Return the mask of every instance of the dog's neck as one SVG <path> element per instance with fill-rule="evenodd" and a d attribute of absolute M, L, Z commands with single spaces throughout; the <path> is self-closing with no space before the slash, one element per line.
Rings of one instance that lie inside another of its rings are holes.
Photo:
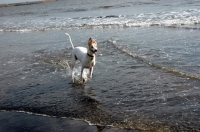
<path fill-rule="evenodd" d="M 96 55 L 89 49 L 88 48 L 87 55 L 88 56 L 92 58 Z"/>
<path fill-rule="evenodd" d="M 95 57 L 93 56 L 88 53 L 87 54 L 88 56 L 92 58 Z"/>

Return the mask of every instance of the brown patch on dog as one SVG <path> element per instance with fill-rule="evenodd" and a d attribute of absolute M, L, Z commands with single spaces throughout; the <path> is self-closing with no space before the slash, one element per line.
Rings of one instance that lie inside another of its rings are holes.
<path fill-rule="evenodd" d="M 91 38 L 89 38 L 88 43 L 89 48 L 91 45 L 97 46 L 97 44 L 95 40 Z"/>

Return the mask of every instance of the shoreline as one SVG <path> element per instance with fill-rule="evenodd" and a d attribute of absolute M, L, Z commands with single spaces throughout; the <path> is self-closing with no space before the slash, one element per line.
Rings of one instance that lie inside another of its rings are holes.
<path fill-rule="evenodd" d="M 36 4 L 42 4 L 43 3 L 44 5 L 44 2 L 49 2 L 58 1 L 56 0 L 42 0 L 44 1 L 41 0 L 39 1 L 25 2 L 16 3 L 4 4 L 0 4 L 0 8 L 3 7 L 17 6 L 29 5 Z"/>
<path fill-rule="evenodd" d="M 1 110 L 0 113 L 0 121 L 1 125 L 0 127 L 0 131 L 11 131 L 15 132 L 20 131 L 36 131 L 45 132 L 47 131 L 56 132 L 58 131 L 63 132 L 61 131 L 65 132 L 66 130 L 70 132 L 75 132 L 73 131 L 80 132 L 84 131 L 93 132 L 139 132 L 143 132 L 141 131 L 129 129 L 125 129 L 113 127 L 106 126 L 90 125 L 85 121 L 76 119 L 71 119 L 67 117 L 60 118 L 58 117 L 51 116 L 26 112 L 21 111 L 7 111 Z"/>

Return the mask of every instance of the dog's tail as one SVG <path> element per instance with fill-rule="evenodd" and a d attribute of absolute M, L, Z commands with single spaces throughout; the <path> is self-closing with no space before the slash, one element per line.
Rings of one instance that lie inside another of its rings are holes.
<path fill-rule="evenodd" d="M 65 33 L 69 38 L 71 44 L 73 49 L 74 49 L 74 46 L 71 40 L 71 38 L 69 34 L 67 33 Z"/>

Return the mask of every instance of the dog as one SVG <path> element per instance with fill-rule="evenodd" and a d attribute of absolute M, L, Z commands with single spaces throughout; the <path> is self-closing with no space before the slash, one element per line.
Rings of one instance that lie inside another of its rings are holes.
<path fill-rule="evenodd" d="M 96 59 L 95 55 L 96 55 L 98 50 L 97 46 L 97 42 L 94 39 L 90 38 L 89 37 L 88 44 L 88 48 L 82 47 L 74 47 L 73 43 L 72 43 L 70 35 L 67 33 L 65 33 L 69 38 L 73 50 L 72 51 L 71 65 L 72 73 L 72 83 L 76 82 L 75 81 L 74 76 L 74 70 L 76 61 L 78 60 L 80 61 L 82 66 L 81 69 L 81 82 L 84 82 L 83 77 L 83 72 L 85 68 L 88 69 L 89 69 L 89 74 L 87 74 L 88 79 L 89 78 L 92 78 L 93 70 L 93 69 L 95 65 L 95 59 Z"/>

